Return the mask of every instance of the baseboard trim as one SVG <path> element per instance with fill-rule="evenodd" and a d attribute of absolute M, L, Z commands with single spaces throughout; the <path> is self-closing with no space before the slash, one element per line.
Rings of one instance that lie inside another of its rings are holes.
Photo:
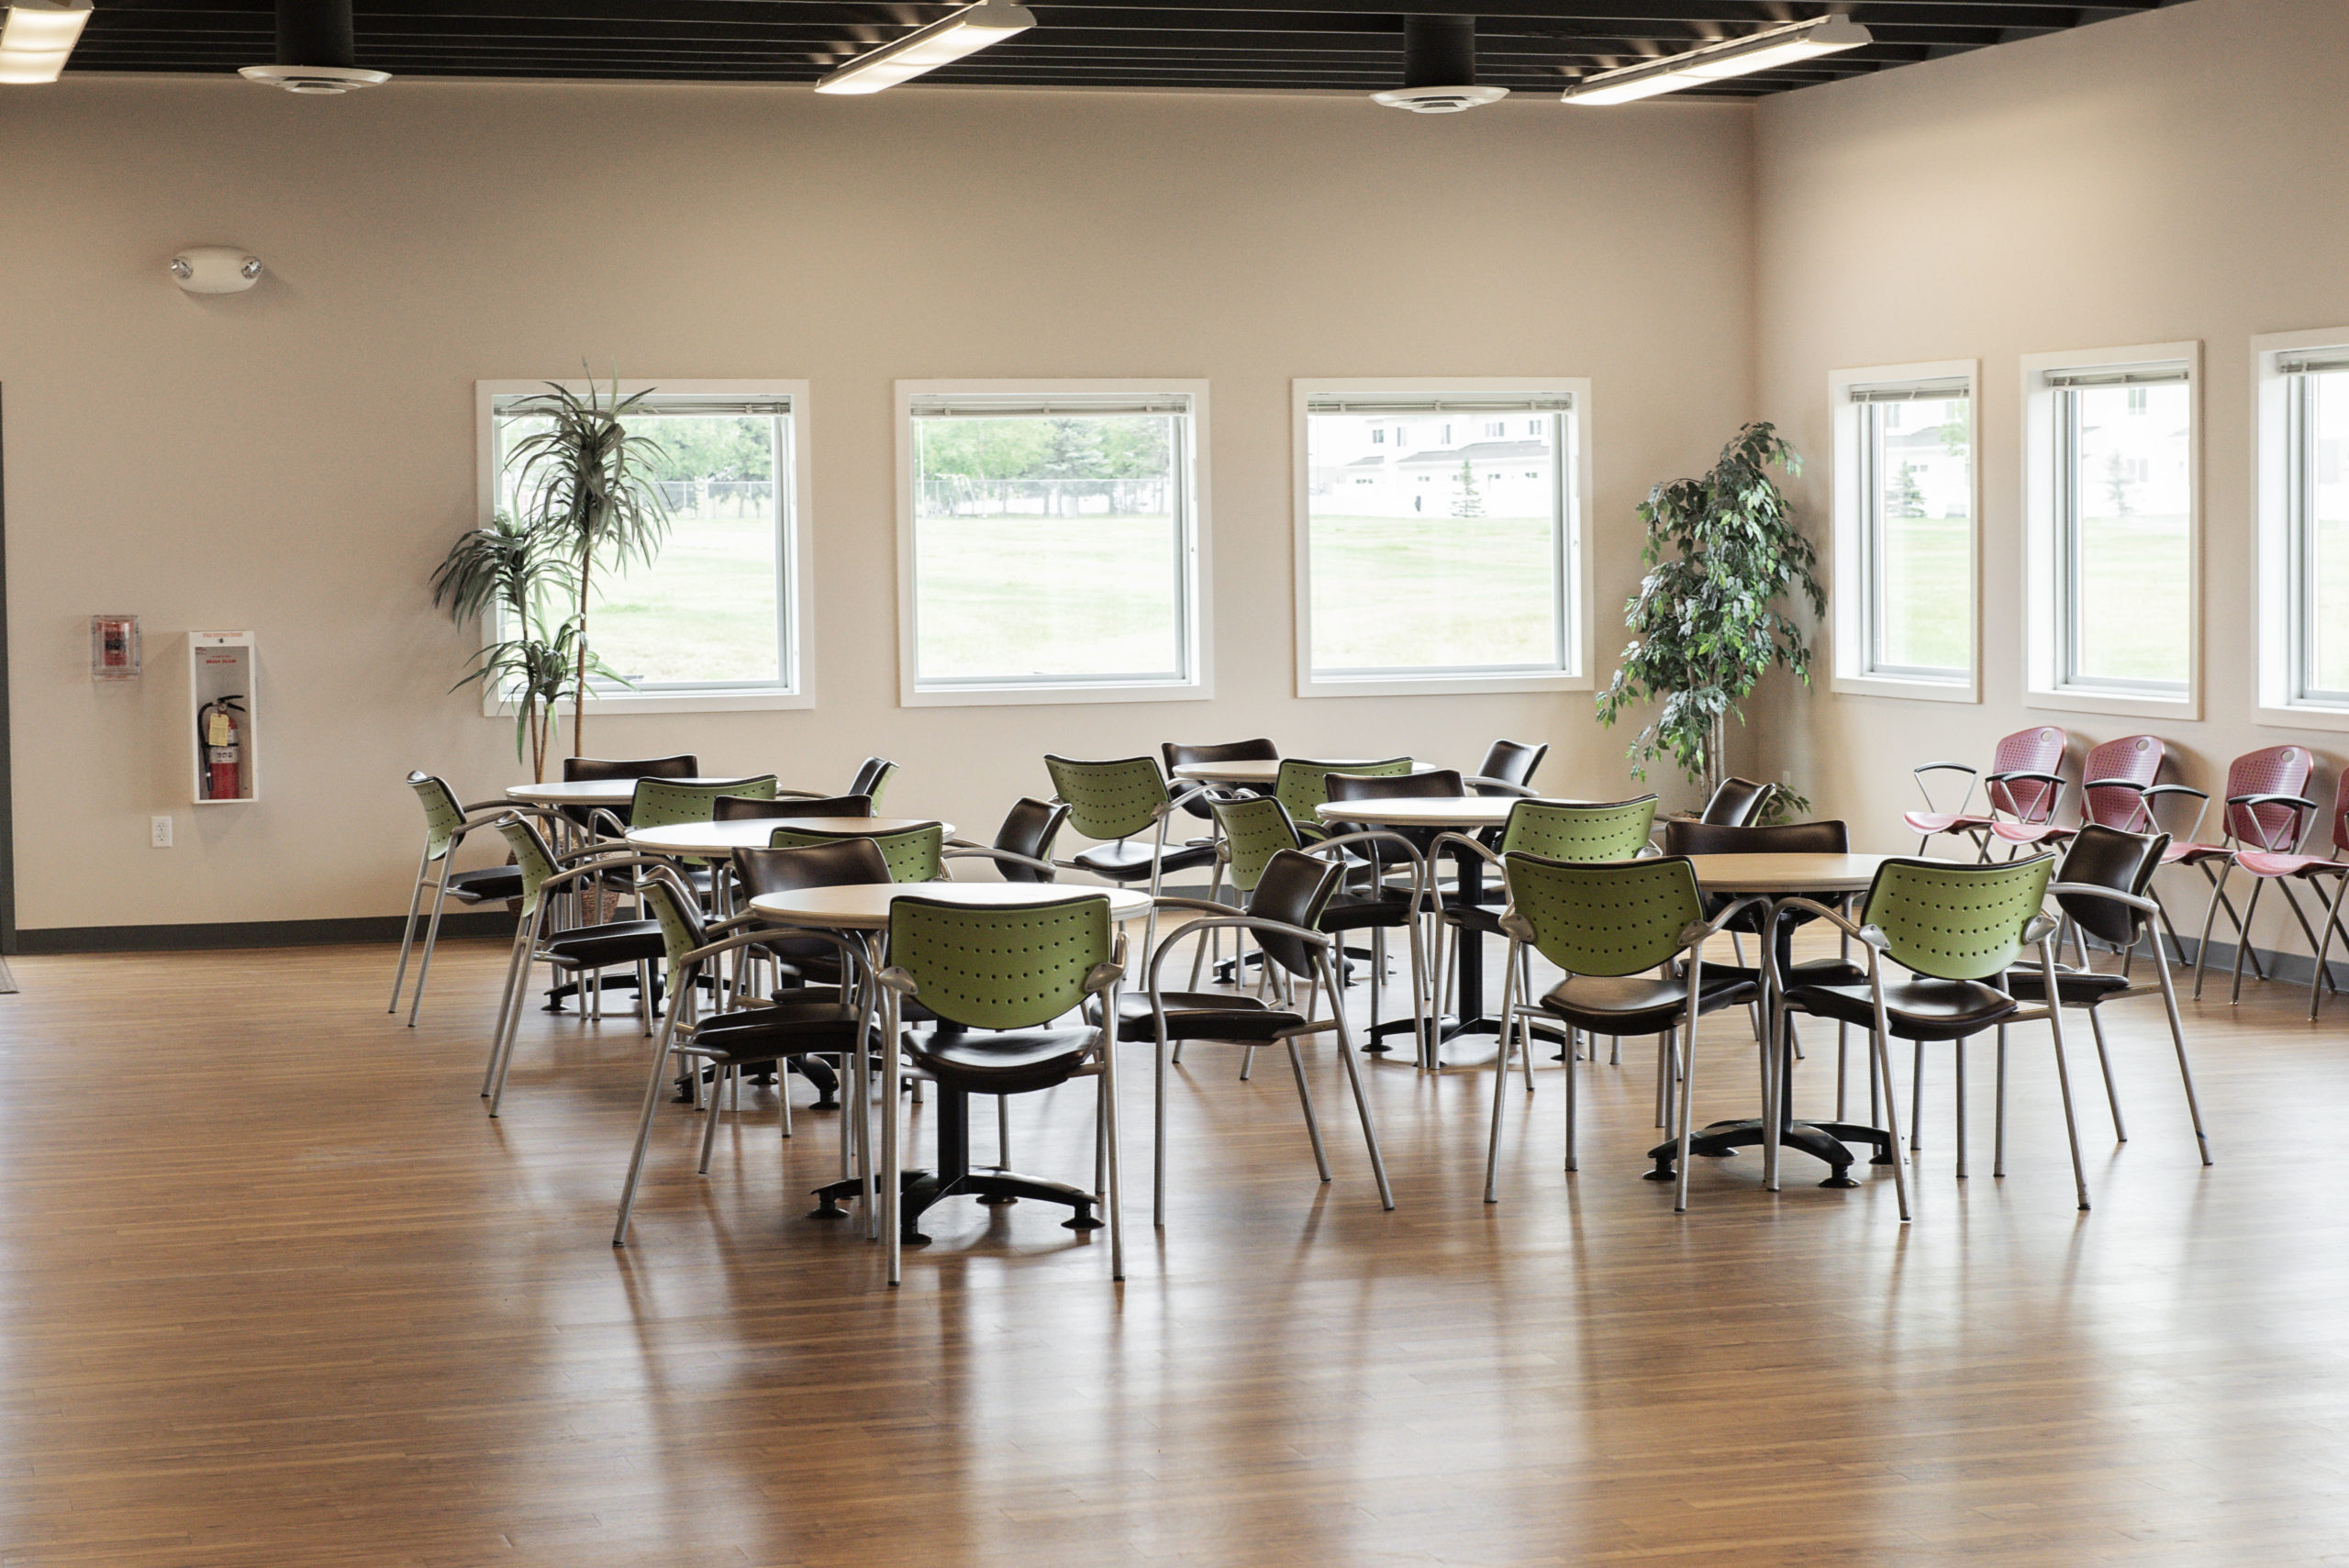
<path fill-rule="evenodd" d="M 403 916 L 342 918 L 159 925 L 19 929 L 17 951 L 26 955 L 275 948 L 399 941 L 406 923 Z M 444 915 L 440 928 L 442 938 L 497 937 L 512 940 L 515 916 L 500 911 L 453 911 Z"/>
<path fill-rule="evenodd" d="M 2279 980 L 2297 986 L 2306 986 L 2313 981 L 2316 964 L 2312 955 L 2303 952 L 2277 951 L 2254 947 L 2251 954 L 2264 966 L 2270 981 Z M 2210 943 L 2205 983 L 2206 999 L 2212 978 L 2223 981 L 2230 976 L 2235 959 L 2236 944 L 2214 940 Z M 2349 962 L 2330 961 L 2327 965 L 2335 984 L 2349 994 Z M 2188 965 L 2194 963 L 2199 946 L 2195 938 L 2180 938 Z M 2256 980 L 2247 962 L 2245 972 L 2246 980 Z"/>

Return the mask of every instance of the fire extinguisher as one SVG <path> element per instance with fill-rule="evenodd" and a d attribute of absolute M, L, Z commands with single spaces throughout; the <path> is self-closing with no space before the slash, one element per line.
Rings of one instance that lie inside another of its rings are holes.
<path fill-rule="evenodd" d="M 235 716 L 245 711 L 240 705 L 241 694 L 233 694 L 202 705 L 197 711 L 198 739 L 206 759 L 206 797 L 213 799 L 233 799 L 240 797 L 239 776 L 240 730 Z"/>

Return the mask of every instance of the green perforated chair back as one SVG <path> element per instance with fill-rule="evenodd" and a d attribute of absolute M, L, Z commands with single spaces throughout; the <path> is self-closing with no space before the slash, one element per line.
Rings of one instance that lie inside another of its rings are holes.
<path fill-rule="evenodd" d="M 1544 958 L 1572 974 L 1609 977 L 1637 974 L 1662 965 L 1683 950 L 1682 932 L 1704 915 L 1692 862 L 1679 856 L 1589 864 L 1512 851 L 1503 858 L 1511 904 L 1534 929 L 1533 944 Z"/>
<path fill-rule="evenodd" d="M 464 815 L 461 804 L 444 780 L 420 772 L 411 772 L 406 783 L 416 792 L 425 814 L 428 834 L 426 858 L 437 862 L 446 856 L 462 828 Z"/>
<path fill-rule="evenodd" d="M 662 930 L 665 958 L 674 979 L 686 954 L 703 945 L 707 938 L 698 911 L 665 876 L 654 875 L 646 878 L 641 892 Z"/>
<path fill-rule="evenodd" d="M 942 855 L 944 834 L 943 826 L 936 823 L 892 833 L 859 834 L 813 831 L 784 826 L 777 827 L 770 840 L 771 848 L 795 848 L 837 842 L 848 839 L 863 838 L 874 844 L 887 863 L 892 883 L 911 883 L 941 880 L 944 874 Z"/>
<path fill-rule="evenodd" d="M 2029 860 L 1984 866 L 1914 860 L 1892 860 L 1881 864 L 1865 900 L 1864 920 L 1885 933 L 1888 957 L 1917 973 L 1946 980 L 1987 980 L 2000 974 L 2023 952 L 2022 932 L 2041 911 L 2056 861 L 2051 854 Z"/>
<path fill-rule="evenodd" d="M 1413 760 L 1407 756 L 1374 762 L 1353 763 L 1284 758 L 1279 768 L 1274 794 L 1287 811 L 1292 822 L 1320 826 L 1315 809 L 1329 800 L 1328 775 L 1333 773 L 1369 777 L 1406 776 L 1412 771 Z"/>
<path fill-rule="evenodd" d="M 889 961 L 912 974 L 920 1004 L 941 1018 L 974 1028 L 1005 1029 L 1042 1026 L 1077 1008 L 1085 999 L 1085 978 L 1113 953 L 1108 898 L 1091 894 L 1051 904 L 1014 907 L 980 907 L 912 896 L 897 897 L 891 906 Z"/>
<path fill-rule="evenodd" d="M 1156 759 L 1145 757 L 1107 762 L 1080 761 L 1050 754 L 1044 759 L 1058 799 L 1069 806 L 1068 823 L 1086 839 L 1116 841 L 1152 829 L 1170 797 Z"/>
<path fill-rule="evenodd" d="M 1501 852 L 1535 855 L 1549 860 L 1582 863 L 1600 863 L 1635 859 L 1647 845 L 1657 801 L 1652 795 L 1633 800 L 1602 805 L 1566 804 L 1531 799 L 1520 800 L 1511 809 L 1503 832 Z"/>
<path fill-rule="evenodd" d="M 688 784 L 668 779 L 644 778 L 636 781 L 630 813 L 630 827 L 644 828 L 713 821 L 717 799 L 723 795 L 766 801 L 774 798 L 777 781 L 774 774 L 710 783 Z"/>
<path fill-rule="evenodd" d="M 497 822 L 497 830 L 509 845 L 522 876 L 521 913 L 525 918 L 536 913 L 541 897 L 542 884 L 559 872 L 554 856 L 537 828 L 525 818 L 511 817 Z"/>
<path fill-rule="evenodd" d="M 1294 823 L 1278 799 L 1272 797 L 1252 797 L 1236 800 L 1217 800 L 1210 803 L 1214 817 L 1231 852 L 1226 878 L 1238 890 L 1246 894 L 1256 889 L 1267 864 L 1280 851 L 1298 849 L 1300 840 Z"/>

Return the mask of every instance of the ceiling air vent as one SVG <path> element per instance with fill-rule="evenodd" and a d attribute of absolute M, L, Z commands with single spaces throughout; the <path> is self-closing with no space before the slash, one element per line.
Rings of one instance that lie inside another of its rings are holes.
<path fill-rule="evenodd" d="M 1508 88 L 1475 85 L 1475 17 L 1409 14 L 1405 17 L 1405 79 L 1402 88 L 1373 95 L 1373 102 L 1420 114 L 1455 114 L 1507 96 Z"/>
<path fill-rule="evenodd" d="M 356 68 L 351 0 L 276 0 L 276 63 L 242 68 L 238 73 L 244 78 L 303 95 L 338 95 L 390 81 L 388 72 Z"/>

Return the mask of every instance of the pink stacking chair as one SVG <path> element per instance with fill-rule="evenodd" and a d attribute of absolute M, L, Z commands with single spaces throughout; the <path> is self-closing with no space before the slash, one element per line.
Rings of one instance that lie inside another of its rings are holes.
<path fill-rule="evenodd" d="M 2217 916 L 2223 910 L 2234 930 L 2239 952 L 2249 945 L 2246 923 L 2227 898 L 2225 882 L 2240 853 L 2296 854 L 2320 807 L 2304 795 L 2313 773 L 2313 755 L 2305 748 L 2288 745 L 2265 749 L 2235 758 L 2228 769 L 2221 841 L 2215 844 L 2192 839 L 2175 840 L 2165 852 L 2163 864 L 2194 865 L 2211 885 L 2196 958 L 2196 999 L 2200 996 L 2209 943 Z M 2254 951 L 2249 958 L 2255 975 L 2264 980 L 2266 973 Z M 2319 945 L 2310 930 L 2311 948 Z"/>
<path fill-rule="evenodd" d="M 2054 770 L 2061 765 L 2069 737 L 2063 728 L 2047 725 L 2004 737 L 1995 749 L 1991 773 L 1982 778 L 1972 766 L 1949 761 L 1924 764 L 1911 770 L 1926 800 L 1925 811 L 1904 813 L 1904 824 L 1920 837 L 1920 855 L 1932 837 L 1945 833 L 1969 838 L 1976 847 L 1978 860 L 1987 861 L 1991 825 L 2004 818 L 2014 824 L 2035 825 L 2052 821 L 2065 784 Z M 1926 775 L 1943 772 L 1963 773 L 1968 778 L 1965 792 L 1954 811 L 1943 809 L 1935 801 Z M 1977 779 L 1985 786 L 1989 810 L 1987 815 L 1967 812 Z"/>
<path fill-rule="evenodd" d="M 2145 792 L 2154 785 L 2165 751 L 2164 741 L 2150 735 L 2135 735 L 2107 742 L 2089 751 L 2082 768 L 2081 826 L 2093 823 L 2140 835 L 2155 830 Z M 2009 859 L 2024 847 L 2066 842 L 2078 832 L 2077 826 L 2020 820 L 1993 820 L 1988 827 L 1993 839 L 2010 844 Z"/>
<path fill-rule="evenodd" d="M 2349 939 L 2349 930 L 2340 927 L 2343 890 L 2349 890 L 2349 769 L 2344 769 L 2337 786 L 2331 827 L 2332 857 L 2245 849 L 2235 853 L 2232 869 L 2239 869 L 2255 879 L 2243 917 L 2246 924 L 2252 919 L 2261 890 L 2271 881 L 2277 884 L 2299 917 L 2300 910 L 2290 888 L 2294 880 L 2310 884 L 2325 921 L 2321 940 L 2310 933 L 2316 963 L 2310 984 L 2310 1019 L 2317 1018 L 2323 990 L 2337 990 L 2327 968 L 2330 941 L 2336 929 Z M 2249 942 L 2238 942 L 2230 1001 L 2239 1001 L 2243 953 Z M 2329 904 L 2315 893 L 2315 883 L 2327 876 L 2339 879 Z M 2309 932 L 2308 920 L 2300 916 L 2303 932 Z"/>

